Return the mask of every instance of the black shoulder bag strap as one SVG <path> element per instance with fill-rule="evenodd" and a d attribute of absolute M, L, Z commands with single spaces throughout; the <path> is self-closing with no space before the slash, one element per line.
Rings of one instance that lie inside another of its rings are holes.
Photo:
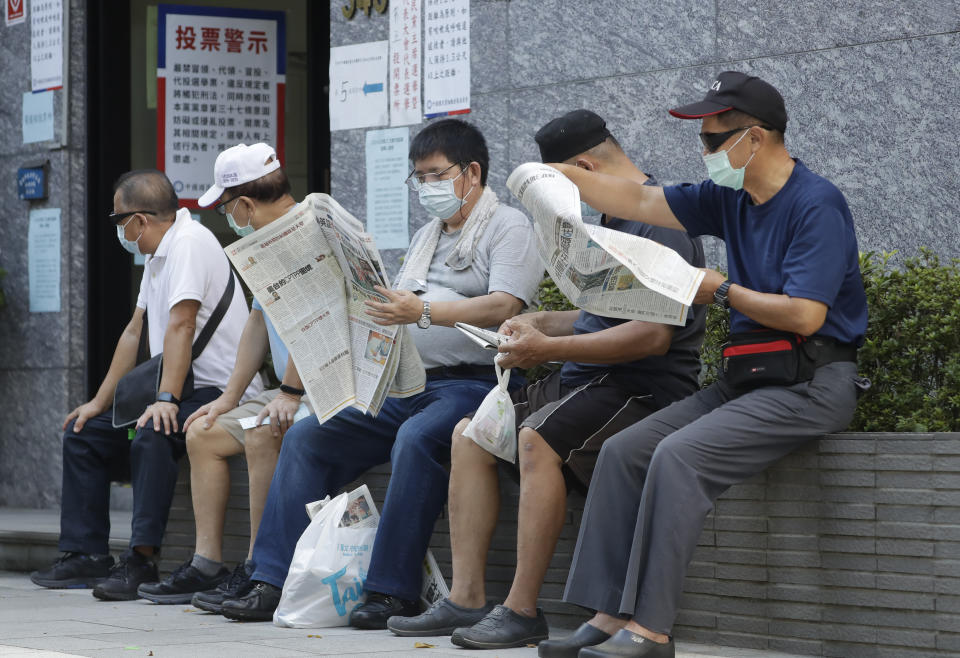
<path fill-rule="evenodd" d="M 235 287 L 235 276 L 232 269 L 228 264 L 229 279 L 225 290 L 217 305 L 211 314 L 207 322 L 196 339 L 193 344 L 191 356 L 191 361 L 196 360 L 203 351 L 225 314 L 231 304 Z"/>

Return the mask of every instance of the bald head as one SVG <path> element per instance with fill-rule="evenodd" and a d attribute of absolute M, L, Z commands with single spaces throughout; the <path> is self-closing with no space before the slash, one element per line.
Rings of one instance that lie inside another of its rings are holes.
<path fill-rule="evenodd" d="M 603 141 L 584 152 L 584 154 L 591 156 L 599 160 L 607 162 L 615 162 L 626 155 L 615 138 L 611 135 Z"/>
<path fill-rule="evenodd" d="M 118 194 L 126 208 L 130 209 L 155 211 L 157 220 L 164 221 L 173 221 L 178 208 L 178 198 L 171 183 L 164 173 L 157 170 L 135 170 L 124 174 L 118 178 L 114 186 L 115 198 Z"/>

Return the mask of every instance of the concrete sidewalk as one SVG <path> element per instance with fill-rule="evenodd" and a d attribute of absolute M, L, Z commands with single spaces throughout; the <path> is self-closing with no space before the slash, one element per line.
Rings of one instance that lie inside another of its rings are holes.
<path fill-rule="evenodd" d="M 33 585 L 25 574 L 0 571 L 0 658 L 55 656 L 135 657 L 242 656 L 271 657 L 309 655 L 334 656 L 380 656 L 425 658 L 480 656 L 484 658 L 534 658 L 537 654 L 533 647 L 498 651 L 468 651 L 452 646 L 447 638 L 423 638 L 422 642 L 434 646 L 416 648 L 417 638 L 399 638 L 386 631 L 358 631 L 347 628 L 319 629 L 283 629 L 268 623 L 239 623 L 201 612 L 189 606 L 160 606 L 143 601 L 110 603 L 94 600 L 89 590 L 44 590 Z M 790 658 L 785 654 L 680 643 L 676 656 L 684 658 Z"/>

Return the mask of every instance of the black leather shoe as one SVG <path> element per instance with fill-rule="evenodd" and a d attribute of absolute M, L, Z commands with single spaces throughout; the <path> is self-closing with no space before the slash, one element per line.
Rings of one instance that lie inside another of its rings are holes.
<path fill-rule="evenodd" d="M 448 598 L 443 598 L 425 612 L 414 617 L 396 616 L 390 617 L 387 622 L 387 628 L 397 635 L 406 637 L 427 636 L 441 636 L 450 635 L 458 628 L 471 626 L 479 621 L 491 611 L 493 604 L 488 604 L 480 608 L 465 608 L 451 602 Z"/>
<path fill-rule="evenodd" d="M 231 574 L 223 566 L 215 576 L 207 576 L 192 565 L 192 560 L 189 560 L 173 571 L 171 575 L 159 582 L 145 583 L 140 585 L 137 592 L 140 597 L 159 604 L 185 604 L 190 602 L 194 593 L 213 589 L 228 578 Z"/>
<path fill-rule="evenodd" d="M 674 643 L 672 638 L 665 644 L 658 643 L 643 637 L 626 629 L 621 629 L 608 640 L 598 645 L 583 648 L 579 651 L 578 658 L 606 658 L 610 657 L 629 658 L 675 658 L 675 652 Z"/>
<path fill-rule="evenodd" d="M 527 617 L 520 615 L 503 605 L 497 605 L 491 612 L 471 627 L 455 629 L 451 637 L 451 642 L 458 646 L 471 649 L 500 649 L 525 646 L 529 644 L 536 644 L 548 638 L 549 632 L 547 623 L 541 608 L 537 608 L 537 617 Z"/>
<path fill-rule="evenodd" d="M 412 617 L 420 614 L 420 605 L 418 601 L 405 600 L 398 597 L 377 592 L 368 592 L 365 602 L 355 607 L 351 612 L 349 619 L 349 625 L 359 629 L 370 630 L 381 630 L 387 628 L 387 621 L 392 617 Z"/>
<path fill-rule="evenodd" d="M 39 586 L 47 588 L 92 588 L 99 584 L 109 576 L 114 560 L 111 556 L 96 558 L 86 554 L 77 552 L 66 552 L 52 564 L 49 568 L 32 572 L 30 578 L 33 583 Z"/>
<path fill-rule="evenodd" d="M 222 613 L 222 604 L 227 600 L 240 598 L 248 593 L 252 588 L 251 578 L 253 571 L 253 565 L 244 562 L 237 565 L 229 578 L 212 590 L 194 593 L 191 600 L 191 604 L 201 610 L 218 614 Z"/>
<path fill-rule="evenodd" d="M 241 621 L 271 621 L 275 610 L 278 606 L 282 589 L 265 582 L 253 581 L 253 586 L 247 594 L 239 598 L 224 600 L 221 606 L 221 613 L 225 618 Z"/>
<path fill-rule="evenodd" d="M 542 641 L 538 646 L 538 657 L 543 658 L 578 658 L 578 653 L 581 648 L 600 644 L 609 639 L 611 635 L 587 623 L 582 623 L 572 634 L 560 639 L 553 639 Z"/>
<path fill-rule="evenodd" d="M 139 598 L 137 591 L 141 584 L 159 581 L 157 566 L 151 559 L 129 548 L 121 556 L 118 563 L 111 569 L 109 577 L 93 589 L 93 596 L 102 600 L 135 600 Z"/>

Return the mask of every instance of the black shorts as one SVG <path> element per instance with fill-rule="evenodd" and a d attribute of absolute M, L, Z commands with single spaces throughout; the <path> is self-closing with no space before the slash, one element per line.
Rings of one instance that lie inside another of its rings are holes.
<path fill-rule="evenodd" d="M 518 436 L 521 428 L 526 427 L 536 431 L 563 460 L 563 469 L 568 488 L 576 488 L 586 493 L 602 443 L 612 435 L 642 419 L 658 409 L 651 395 L 637 395 L 622 388 L 611 375 L 605 374 L 585 384 L 572 387 L 562 385 L 560 372 L 557 371 L 513 393 Z M 512 470 L 515 476 L 520 472 L 514 463 Z"/>

